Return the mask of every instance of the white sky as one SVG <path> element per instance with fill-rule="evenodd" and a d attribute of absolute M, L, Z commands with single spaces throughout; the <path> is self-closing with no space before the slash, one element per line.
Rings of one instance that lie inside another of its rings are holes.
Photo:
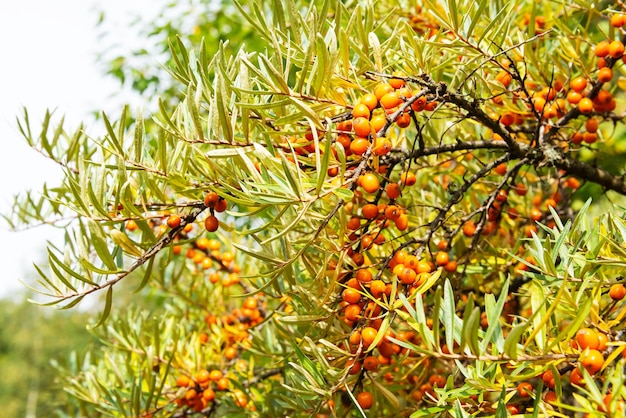
<path fill-rule="evenodd" d="M 128 24 L 133 16 L 143 10 L 155 11 L 161 9 L 164 0 L 108 0 L 99 2 L 95 0 L 21 0 L 0 2 L 0 42 L 2 57 L 0 61 L 0 188 L 0 212 L 7 213 L 14 194 L 27 189 L 40 189 L 44 182 L 54 185 L 61 178 L 61 170 L 29 148 L 19 134 L 15 120 L 24 105 L 28 108 L 32 126 L 36 130 L 46 108 L 55 109 L 57 115 L 65 115 L 70 127 L 77 127 L 78 121 L 86 119 L 90 111 L 101 109 L 119 111 L 106 106 L 111 103 L 110 95 L 120 89 L 117 82 L 104 76 L 102 68 L 96 64 L 96 54 L 104 45 L 98 43 L 96 26 L 98 15 L 96 10 L 103 9 L 108 15 L 107 19 L 117 39 L 133 41 L 128 35 Z M 31 263 L 44 260 L 46 240 L 62 244 L 62 231 L 42 227 L 20 233 L 8 232 L 5 221 L 0 219 L 0 298 L 23 288 L 19 280 L 25 277 L 37 277 Z M 98 129 L 87 127 L 89 134 L 97 134 Z"/>

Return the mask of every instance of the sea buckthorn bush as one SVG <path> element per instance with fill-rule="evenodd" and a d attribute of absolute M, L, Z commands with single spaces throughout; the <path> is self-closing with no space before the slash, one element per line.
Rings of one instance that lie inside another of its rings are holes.
<path fill-rule="evenodd" d="M 33 136 L 26 114 L 19 125 L 28 143 L 64 167 L 64 183 L 44 190 L 43 198 L 17 198 L 12 225 L 71 221 L 64 248 L 49 248 L 49 268 L 38 267 L 43 302 L 69 308 L 100 293 L 104 306 L 94 329 L 106 346 L 63 372 L 68 391 L 89 416 L 413 416 L 619 416 L 625 412 L 624 276 L 626 225 L 623 216 L 625 134 L 623 3 L 500 1 L 289 2 L 237 2 L 237 10 L 263 47 L 254 51 L 221 43 L 215 54 L 207 54 L 207 45 L 182 34 L 171 42 L 169 73 L 181 99 L 164 98 L 150 117 L 124 109 L 119 118 L 101 117 L 107 133 L 95 142 L 80 130 L 72 133 L 46 119 L 41 135 Z M 115 295 L 127 285 L 160 301 L 149 308 L 134 308 L 132 297 L 121 307 Z"/>

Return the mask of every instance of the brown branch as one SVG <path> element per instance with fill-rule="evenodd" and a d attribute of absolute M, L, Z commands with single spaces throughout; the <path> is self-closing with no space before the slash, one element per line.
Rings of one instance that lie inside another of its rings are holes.
<path fill-rule="evenodd" d="M 76 292 L 58 297 L 59 302 L 86 296 L 90 294 L 113 286 L 117 283 L 122 280 L 147 262 L 166 246 L 171 243 L 176 236 L 180 233 L 187 224 L 195 222 L 196 218 L 207 208 L 202 204 L 192 209 L 190 213 L 183 218 L 180 226 L 176 228 L 171 229 L 168 233 L 164 235 L 151 247 L 129 267 L 129 269 L 104 282 L 91 287 L 85 290 Z"/>

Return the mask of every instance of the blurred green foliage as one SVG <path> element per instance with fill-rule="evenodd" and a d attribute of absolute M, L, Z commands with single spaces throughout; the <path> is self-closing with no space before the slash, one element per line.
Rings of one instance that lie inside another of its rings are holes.
<path fill-rule="evenodd" d="M 74 351 L 82 353 L 96 349 L 99 342 L 84 328 L 90 315 L 86 312 L 74 311 L 55 311 L 34 305 L 20 296 L 16 300 L 0 299 L 0 378 L 0 401 L 3 417 L 48 417 L 58 415 L 76 415 L 53 366 L 53 362 L 65 363 L 68 354 Z"/>

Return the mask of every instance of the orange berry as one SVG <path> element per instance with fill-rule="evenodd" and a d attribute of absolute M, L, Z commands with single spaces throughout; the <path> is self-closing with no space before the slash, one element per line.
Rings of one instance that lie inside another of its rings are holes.
<path fill-rule="evenodd" d="M 355 304 L 348 304 L 344 309 L 344 317 L 348 320 L 352 321 L 356 321 L 360 318 L 362 309 L 359 305 Z"/>
<path fill-rule="evenodd" d="M 131 219 L 126 222 L 125 225 L 126 230 L 131 231 L 137 230 L 138 226 L 136 222 L 136 221 Z"/>
<path fill-rule="evenodd" d="M 237 357 L 237 355 L 238 353 L 236 348 L 232 346 L 229 346 L 224 352 L 224 357 L 228 360 L 232 360 Z"/>
<path fill-rule="evenodd" d="M 181 217 L 179 215 L 173 214 L 168 217 L 166 222 L 168 226 L 169 227 L 173 229 L 179 227 L 182 221 Z"/>
<path fill-rule="evenodd" d="M 509 72 L 502 70 L 495 76 L 496 80 L 502 84 L 505 88 L 509 86 L 512 80 L 512 77 Z"/>
<path fill-rule="evenodd" d="M 583 133 L 581 132 L 575 132 L 571 137 L 571 142 L 575 144 L 579 144 L 583 142 Z"/>
<path fill-rule="evenodd" d="M 216 382 L 220 380 L 223 376 L 223 374 L 220 370 L 216 369 L 210 371 L 210 380 Z"/>
<path fill-rule="evenodd" d="M 355 277 L 356 277 L 357 281 L 361 282 L 362 283 L 371 282 L 373 278 L 373 276 L 372 272 L 368 269 L 362 269 L 358 270 Z"/>
<path fill-rule="evenodd" d="M 337 143 L 341 144 L 344 149 L 344 150 L 348 150 L 352 141 L 350 137 L 345 134 L 341 134 L 337 136 L 336 141 Z"/>
<path fill-rule="evenodd" d="M 396 228 L 400 231 L 405 231 L 408 227 L 409 222 L 408 217 L 405 213 L 402 213 L 395 221 Z"/>
<path fill-rule="evenodd" d="M 360 226 L 360 219 L 357 217 L 353 217 L 347 222 L 346 227 L 350 230 L 357 230 Z"/>
<path fill-rule="evenodd" d="M 224 212 L 227 208 L 227 201 L 224 199 L 222 199 L 220 198 L 215 205 L 214 210 L 219 213 Z"/>
<path fill-rule="evenodd" d="M 567 95 L 567 101 L 571 104 L 578 104 L 582 98 L 582 96 L 579 92 L 572 90 L 570 90 Z"/>
<path fill-rule="evenodd" d="M 451 260 L 444 266 L 444 268 L 446 271 L 451 273 L 456 272 L 458 265 L 457 261 Z"/>
<path fill-rule="evenodd" d="M 607 349 L 608 342 L 608 338 L 606 334 L 602 333 L 597 333 L 598 341 L 598 345 L 597 350 L 602 352 L 603 351 Z"/>
<path fill-rule="evenodd" d="M 398 198 L 401 194 L 402 189 L 400 185 L 397 183 L 388 183 L 385 189 L 385 191 L 388 197 L 393 200 L 394 199 Z"/>
<path fill-rule="evenodd" d="M 439 251 L 436 255 L 435 259 L 438 266 L 445 266 L 450 261 L 450 257 L 448 253 L 444 251 Z"/>
<path fill-rule="evenodd" d="M 383 96 L 389 93 L 394 91 L 394 88 L 389 84 L 385 83 L 381 83 L 375 87 L 374 92 L 373 92 L 376 98 L 380 101 Z"/>
<path fill-rule="evenodd" d="M 403 128 L 410 126 L 411 121 L 411 117 L 409 113 L 407 112 L 403 112 L 403 113 L 399 115 L 395 121 L 398 127 Z"/>
<path fill-rule="evenodd" d="M 394 91 L 387 93 L 382 97 L 380 99 L 380 104 L 382 108 L 387 109 L 391 109 L 396 107 L 400 105 L 403 101 L 398 92 Z"/>
<path fill-rule="evenodd" d="M 352 375 L 358 374 L 361 370 L 362 366 L 361 362 L 354 360 L 349 360 L 346 365 L 346 368 L 349 369 L 349 374 Z"/>
<path fill-rule="evenodd" d="M 596 57 L 606 57 L 609 53 L 609 42 L 605 40 L 603 40 L 596 45 L 595 48 L 594 52 Z"/>
<path fill-rule="evenodd" d="M 179 375 L 176 381 L 176 386 L 181 387 L 185 387 L 189 386 L 190 383 L 192 383 L 191 379 L 184 375 Z"/>
<path fill-rule="evenodd" d="M 555 403 L 558 401 L 557 394 L 553 391 L 548 391 L 544 396 L 543 401 L 550 404 Z"/>
<path fill-rule="evenodd" d="M 366 138 L 362 137 L 357 137 L 350 143 L 350 147 L 349 148 L 352 153 L 356 155 L 362 155 L 366 152 L 370 145 L 370 143 Z"/>
<path fill-rule="evenodd" d="M 364 327 L 361 332 L 361 336 L 363 344 L 366 349 L 370 347 L 371 343 L 373 342 L 376 337 L 378 332 L 375 328 L 371 327 Z"/>
<path fill-rule="evenodd" d="M 205 227 L 207 231 L 212 232 L 216 232 L 219 227 L 219 220 L 213 215 L 209 215 L 205 220 Z"/>
<path fill-rule="evenodd" d="M 404 267 L 398 270 L 401 270 L 398 275 L 398 277 L 400 280 L 402 284 L 412 284 L 415 282 L 417 275 L 416 271 L 412 269 L 407 267 Z M 401 265 L 396 266 L 399 267 L 403 265 Z"/>
<path fill-rule="evenodd" d="M 577 331 L 575 338 L 579 346 L 583 350 L 587 348 L 593 349 L 597 349 L 599 342 L 597 334 L 594 330 L 587 328 L 582 328 Z"/>
<path fill-rule="evenodd" d="M 570 88 L 576 92 L 580 93 L 585 89 L 587 85 L 587 81 L 585 77 L 579 76 L 570 81 Z"/>
<path fill-rule="evenodd" d="M 606 83 L 611 81 L 613 77 L 613 73 L 612 69 L 608 67 L 603 67 L 605 68 L 601 68 L 598 72 L 598 80 L 603 83 Z"/>
<path fill-rule="evenodd" d="M 362 176 L 361 182 L 361 186 L 366 192 L 370 193 L 374 193 L 380 189 L 380 184 L 378 179 L 376 175 L 370 172 L 368 172 Z"/>
<path fill-rule="evenodd" d="M 342 293 L 342 299 L 347 302 L 351 304 L 355 304 L 359 302 L 361 298 L 361 294 L 355 289 L 350 288 L 346 288 Z"/>
<path fill-rule="evenodd" d="M 571 371 L 570 378 L 570 383 L 574 385 L 583 386 L 584 384 L 584 377 L 581 370 L 577 368 L 576 368 Z"/>
<path fill-rule="evenodd" d="M 623 299 L 626 295 L 626 286 L 620 283 L 616 283 L 611 286 L 609 292 L 611 299 L 618 301 Z"/>
<path fill-rule="evenodd" d="M 494 170 L 497 174 L 502 175 L 506 174 L 508 167 L 506 163 L 502 163 L 500 164 L 494 168 Z"/>
<path fill-rule="evenodd" d="M 193 401 L 196 398 L 197 394 L 196 390 L 192 388 L 191 388 L 187 390 L 185 394 L 185 399 L 189 401 Z"/>
<path fill-rule="evenodd" d="M 368 356 L 364 358 L 363 363 L 363 368 L 369 371 L 376 371 L 378 368 L 379 363 L 378 359 L 374 356 Z"/>
<path fill-rule="evenodd" d="M 204 369 L 197 371 L 194 377 L 194 379 L 197 383 L 201 385 L 208 382 L 210 378 L 210 374 L 208 370 Z"/>
<path fill-rule="evenodd" d="M 219 195 L 215 192 L 211 191 L 206 194 L 204 198 L 204 202 L 205 206 L 213 208 L 217 203 L 219 199 Z"/>
<path fill-rule="evenodd" d="M 593 349 L 587 349 L 579 356 L 579 361 L 584 368 L 591 374 L 595 373 L 601 369 L 604 362 L 604 358 L 601 352 L 597 350 Z"/>
<path fill-rule="evenodd" d="M 394 205 L 388 205 L 385 210 L 385 218 L 394 221 L 402 214 L 402 211 L 398 206 Z"/>
<path fill-rule="evenodd" d="M 352 113 L 353 118 L 357 118 L 362 117 L 368 119 L 370 118 L 370 110 L 368 106 L 362 103 L 359 103 L 354 106 Z"/>
<path fill-rule="evenodd" d="M 599 123 L 598 122 L 595 118 L 589 118 L 585 123 L 585 128 L 587 132 L 594 133 L 598 130 Z"/>
<path fill-rule="evenodd" d="M 592 100 L 586 97 L 583 97 L 578 104 L 578 108 L 581 113 L 586 114 L 591 113 L 593 110 L 593 104 Z"/>
<path fill-rule="evenodd" d="M 463 226 L 462 230 L 463 234 L 467 237 L 471 237 L 475 234 L 476 230 L 476 225 L 474 221 L 468 220 Z"/>
<path fill-rule="evenodd" d="M 577 178 L 573 177 L 568 177 L 566 186 L 574 190 L 578 189 L 580 186 L 580 182 Z"/>
<path fill-rule="evenodd" d="M 612 58 L 617 59 L 622 57 L 624 53 L 624 45 L 621 41 L 617 40 L 610 42 L 608 49 L 608 53 Z"/>
<path fill-rule="evenodd" d="M 363 117 L 358 117 L 353 120 L 353 129 L 355 134 L 360 137 L 365 138 L 369 136 L 371 132 L 371 127 L 370 123 L 368 119 Z"/>
<path fill-rule="evenodd" d="M 528 397 L 532 394 L 533 390 L 533 385 L 528 382 L 521 382 L 517 387 L 517 391 L 519 395 L 519 396 L 524 398 Z"/>
<path fill-rule="evenodd" d="M 359 103 L 364 104 L 371 111 L 373 111 L 378 105 L 378 99 L 373 93 L 369 93 L 364 95 L 359 99 Z"/>
<path fill-rule="evenodd" d="M 373 153 L 376 155 L 380 156 L 388 154 L 391 150 L 392 146 L 392 142 L 385 138 L 381 137 L 382 138 L 376 138 L 374 147 L 373 148 Z"/>
<path fill-rule="evenodd" d="M 626 21 L 625 16 L 621 14 L 615 14 L 611 16 L 610 21 L 611 26 L 618 28 L 623 27 Z"/>
<path fill-rule="evenodd" d="M 385 116 L 381 114 L 377 114 L 372 117 L 370 121 L 371 128 L 376 132 L 378 132 L 387 124 L 387 120 Z"/>
<path fill-rule="evenodd" d="M 208 388 L 203 391 L 202 396 L 205 401 L 210 402 L 214 400 L 215 398 L 215 393 L 213 389 L 209 388 Z"/>
<path fill-rule="evenodd" d="M 370 293 L 371 293 L 373 297 L 378 298 L 385 292 L 386 285 L 385 284 L 382 280 L 373 280 L 370 284 Z"/>
<path fill-rule="evenodd" d="M 228 389 L 229 385 L 229 380 L 227 377 L 223 377 L 218 380 L 216 385 L 218 390 L 222 390 L 223 391 Z"/>
<path fill-rule="evenodd" d="M 356 397 L 356 398 L 359 405 L 362 409 L 369 409 L 372 407 L 373 403 L 373 397 L 371 393 L 366 391 L 358 393 Z"/>
<path fill-rule="evenodd" d="M 363 216 L 367 219 L 375 219 L 378 215 L 379 211 L 378 210 L 378 206 L 374 204 L 368 203 L 361 208 L 361 212 Z"/>
<path fill-rule="evenodd" d="M 411 186 L 413 186 L 416 182 L 416 178 L 414 173 L 408 172 L 403 172 L 401 175 L 400 180 L 402 185 Z"/>
<path fill-rule="evenodd" d="M 404 80 L 400 78 L 392 78 L 389 80 L 389 84 L 395 89 L 400 89 L 405 86 L 406 83 L 405 80 Z M 399 76 L 403 74 L 396 73 L 398 74 L 393 74 Z"/>

